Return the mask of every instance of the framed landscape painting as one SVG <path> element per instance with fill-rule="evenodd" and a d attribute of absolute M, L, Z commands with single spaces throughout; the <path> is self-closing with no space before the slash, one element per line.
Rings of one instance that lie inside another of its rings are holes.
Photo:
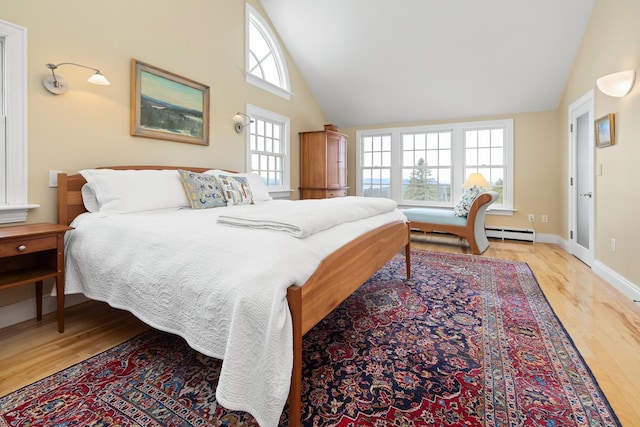
<path fill-rule="evenodd" d="M 132 59 L 131 66 L 131 135 L 136 136 L 204 145 L 209 145 L 209 87 L 205 85 L 139 61 Z"/>
<path fill-rule="evenodd" d="M 614 119 L 615 117 L 613 113 L 607 115 L 600 118 L 595 121 L 595 131 L 596 147 L 600 148 L 610 146 L 615 143 L 615 123 Z"/>

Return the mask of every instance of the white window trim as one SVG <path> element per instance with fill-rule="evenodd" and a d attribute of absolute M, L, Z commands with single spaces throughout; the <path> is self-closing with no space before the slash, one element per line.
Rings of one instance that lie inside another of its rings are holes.
<path fill-rule="evenodd" d="M 247 114 L 253 118 L 260 118 L 269 121 L 278 123 L 282 125 L 282 142 L 284 147 L 285 153 L 283 177 L 283 185 L 280 187 L 267 187 L 270 195 L 275 199 L 282 198 L 289 198 L 293 191 L 290 187 L 291 156 L 290 145 L 290 118 L 247 103 L 246 108 Z M 246 132 L 245 140 L 246 154 L 246 162 L 245 171 L 251 171 L 251 161 L 250 138 L 249 132 Z"/>
<path fill-rule="evenodd" d="M 4 124 L 6 151 L 4 166 L 6 182 L 6 204 L 0 204 L 0 223 L 23 222 L 27 219 L 28 210 L 39 207 L 35 204 L 28 204 L 27 143 L 27 32 L 26 28 L 4 21 L 0 20 L 0 37 L 4 37 L 5 55 L 5 83 L 4 101 L 4 111 L 10 111 Z"/>
<path fill-rule="evenodd" d="M 514 166 L 514 158 L 513 119 L 471 122 L 390 128 L 356 130 L 356 195 L 362 196 L 362 139 L 367 136 L 390 135 L 392 147 L 391 156 L 391 198 L 397 201 L 402 202 L 402 197 L 401 133 L 452 131 L 453 157 L 453 162 L 456 167 L 452 181 L 452 207 L 462 194 L 462 186 L 464 182 L 464 155 L 463 138 L 464 130 L 501 127 L 505 128 L 505 165 L 503 189 L 503 206 L 489 208 L 488 213 L 499 215 L 513 215 L 514 209 L 513 196 L 514 176 L 513 172 Z M 410 204 L 403 201 L 401 207 L 426 206 L 423 204 Z"/>
<path fill-rule="evenodd" d="M 245 78 L 246 82 L 279 96 L 289 101 L 294 94 L 290 91 L 290 82 L 287 68 L 282 50 L 270 26 L 258 11 L 246 2 L 245 15 Z M 248 71 L 250 67 L 250 48 L 249 44 L 250 40 L 249 35 L 250 21 L 255 19 L 266 32 L 267 41 L 276 55 L 275 59 L 282 74 L 283 88 L 271 83 L 252 74 Z"/>

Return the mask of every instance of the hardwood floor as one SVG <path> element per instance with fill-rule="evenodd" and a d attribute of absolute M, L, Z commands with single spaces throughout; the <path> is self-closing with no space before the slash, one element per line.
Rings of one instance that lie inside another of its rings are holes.
<path fill-rule="evenodd" d="M 483 256 L 528 262 L 534 272 L 543 291 L 598 381 L 624 427 L 640 426 L 640 321 L 640 307 L 598 277 L 584 264 L 555 245 L 492 240 L 489 248 Z M 103 303 L 89 302 L 66 309 L 66 331 L 62 334 L 57 333 L 56 313 L 45 315 L 42 322 L 30 321 L 0 329 L 0 396 L 81 361 L 137 335 L 149 328 L 126 312 L 114 309 Z M 470 253 L 470 248 L 456 237 L 434 236 L 415 236 L 411 244 L 415 248 L 457 253 Z"/>

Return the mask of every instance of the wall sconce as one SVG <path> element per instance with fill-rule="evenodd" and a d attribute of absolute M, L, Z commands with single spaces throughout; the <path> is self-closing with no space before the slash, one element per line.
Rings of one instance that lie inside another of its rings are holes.
<path fill-rule="evenodd" d="M 464 188 L 478 187 L 480 189 L 485 189 L 490 187 L 489 184 L 481 173 L 472 173 L 466 180 L 464 184 Z"/>
<path fill-rule="evenodd" d="M 43 86 L 50 92 L 57 95 L 65 93 L 67 90 L 67 86 L 65 80 L 60 76 L 55 75 L 55 70 L 62 65 L 72 65 L 89 69 L 95 71 L 95 74 L 91 75 L 87 81 L 93 84 L 102 85 L 110 85 L 110 83 L 102 73 L 97 69 L 79 64 L 75 63 L 65 62 L 64 63 L 56 64 L 49 63 L 45 64 L 47 68 L 51 70 L 52 74 L 51 76 L 46 75 L 43 79 Z"/>
<path fill-rule="evenodd" d="M 635 79 L 635 70 L 628 70 L 626 71 L 610 74 L 597 79 L 596 83 L 599 90 L 605 94 L 612 97 L 624 97 L 632 89 Z"/>
<path fill-rule="evenodd" d="M 254 121 L 250 116 L 244 113 L 238 112 L 232 118 L 235 123 L 235 129 L 238 134 L 242 133 L 243 129 L 251 123 L 255 122 Z"/>

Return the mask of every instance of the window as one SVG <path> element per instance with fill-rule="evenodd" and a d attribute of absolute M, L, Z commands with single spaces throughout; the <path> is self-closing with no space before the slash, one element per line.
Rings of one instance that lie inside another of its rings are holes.
<path fill-rule="evenodd" d="M 503 194 L 505 175 L 505 129 L 500 127 L 477 128 L 476 129 L 470 128 L 464 130 L 465 162 L 465 178 L 473 173 L 481 173 L 490 184 L 492 190 L 498 192 L 498 198 L 494 203 L 498 205 L 502 204 L 504 199 Z"/>
<path fill-rule="evenodd" d="M 278 197 L 279 193 L 287 193 L 282 195 L 288 197 L 290 193 L 289 127 L 289 118 L 249 105 L 246 112 L 254 120 L 248 128 L 247 170 L 261 176 L 273 197 Z"/>
<path fill-rule="evenodd" d="M 26 125 L 27 117 L 26 101 L 27 97 L 27 85 L 26 81 L 27 65 L 27 59 L 26 29 L 8 22 L 0 20 L 0 223 L 19 222 L 25 222 L 28 210 L 39 205 L 28 205 L 27 184 L 27 129 Z"/>
<path fill-rule="evenodd" d="M 373 197 L 383 197 L 390 198 L 391 165 L 391 135 L 374 135 L 362 137 L 362 156 L 363 160 L 361 169 L 362 173 L 362 195 Z"/>
<path fill-rule="evenodd" d="M 453 207 L 462 194 L 464 181 L 472 173 L 480 171 L 491 185 L 491 190 L 498 192 L 499 198 L 491 207 L 493 212 L 509 214 L 513 209 L 513 120 L 491 121 L 385 129 L 376 129 L 357 132 L 357 195 L 392 198 L 402 206 L 424 206 Z"/>
<path fill-rule="evenodd" d="M 288 72 L 284 58 L 276 37 L 262 16 L 250 5 L 246 3 L 246 32 L 245 36 L 246 66 L 246 81 L 289 100 L 291 96 Z"/>
<path fill-rule="evenodd" d="M 452 139 L 451 130 L 444 131 L 401 133 L 402 145 L 402 200 L 410 202 L 430 202 L 434 204 L 442 204 L 449 205 L 451 201 L 452 161 Z"/>

